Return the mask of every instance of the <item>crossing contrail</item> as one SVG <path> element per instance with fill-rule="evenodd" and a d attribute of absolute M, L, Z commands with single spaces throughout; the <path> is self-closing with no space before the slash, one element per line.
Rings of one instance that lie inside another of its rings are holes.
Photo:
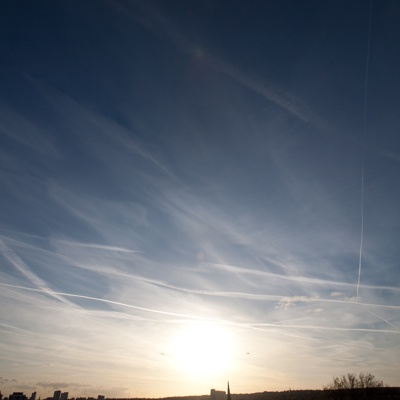
<path fill-rule="evenodd" d="M 356 296 L 358 303 L 359 297 L 359 290 L 361 277 L 362 263 L 363 242 L 364 230 L 364 179 L 365 159 L 365 155 L 366 135 L 367 129 L 366 125 L 367 121 L 367 102 L 368 80 L 369 61 L 370 55 L 371 28 L 372 16 L 372 0 L 370 0 L 369 15 L 368 41 L 367 48 L 366 70 L 365 73 L 364 98 L 364 104 L 363 127 L 363 146 L 362 159 L 361 182 L 361 223 L 360 246 L 359 255 L 358 274 L 358 278 Z"/>

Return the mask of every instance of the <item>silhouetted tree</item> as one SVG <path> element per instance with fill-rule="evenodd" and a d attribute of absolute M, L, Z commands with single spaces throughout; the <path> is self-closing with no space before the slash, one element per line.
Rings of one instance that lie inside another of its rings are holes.
<path fill-rule="evenodd" d="M 334 377 L 332 381 L 328 385 L 324 386 L 324 390 L 328 390 L 347 389 L 383 387 L 384 385 L 383 381 L 376 379 L 375 376 L 369 373 L 360 372 L 358 376 L 354 373 L 348 373 L 341 376 Z"/>
<path fill-rule="evenodd" d="M 383 381 L 376 379 L 375 376 L 370 373 L 361 372 L 358 376 L 354 373 L 349 373 L 339 376 L 334 377 L 332 381 L 322 388 L 327 392 L 329 398 L 336 399 L 349 399 L 353 400 L 360 399 L 367 399 L 371 397 L 372 391 L 375 392 L 384 386 Z"/>

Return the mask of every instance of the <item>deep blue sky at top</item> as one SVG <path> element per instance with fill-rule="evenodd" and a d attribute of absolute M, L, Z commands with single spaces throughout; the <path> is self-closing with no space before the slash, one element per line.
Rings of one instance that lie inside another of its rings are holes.
<path fill-rule="evenodd" d="M 142 142 L 187 185 L 200 193 L 211 184 L 210 195 L 228 202 L 234 213 L 245 209 L 259 209 L 268 201 L 283 203 L 275 212 L 287 218 L 287 210 L 293 210 L 292 200 L 287 197 L 280 178 L 275 175 L 267 152 L 271 151 L 279 158 L 279 149 L 308 177 L 315 176 L 317 181 L 332 182 L 330 189 L 340 202 L 347 202 L 346 193 L 359 191 L 363 146 L 366 142 L 366 190 L 370 181 L 375 190 L 369 198 L 373 209 L 374 201 L 382 201 L 374 177 L 378 176 L 380 184 L 398 194 L 392 179 L 397 163 L 399 141 L 397 135 L 398 121 L 396 100 L 400 82 L 395 78 L 400 56 L 392 40 L 399 35 L 397 2 L 374 3 L 369 72 L 367 134 L 363 133 L 364 93 L 369 4 L 365 1 L 303 2 L 294 1 L 264 2 L 229 1 L 132 3 L 128 2 L 56 2 L 26 2 L 4 2 L 1 7 L 2 69 L 1 91 L 3 104 L 38 123 L 62 154 L 62 160 L 38 157 L 20 143 L 7 137 L 2 139 L 11 154 L 18 154 L 27 164 L 18 171 L 7 171 L 15 174 L 28 173 L 29 165 L 34 166 L 39 192 L 41 183 L 53 178 L 65 184 L 108 198 L 144 200 L 141 184 L 133 179 L 128 192 L 125 185 L 116 183 L 107 166 L 82 148 L 80 138 L 86 134 L 84 125 L 72 127 L 52 111 L 50 102 L 38 88 L 38 82 L 71 98 L 128 129 Z M 219 57 L 262 85 L 295 96 L 311 121 L 304 121 L 236 81 L 208 63 L 208 57 Z M 50 226 L 39 221 L 46 205 L 31 205 L 40 213 L 33 213 L 18 202 L 10 201 L 6 206 L 5 223 L 31 227 L 37 234 L 46 234 Z M 359 205 L 355 195 L 347 205 L 356 224 Z M 189 50 L 180 45 L 173 30 L 179 30 L 193 47 Z M 169 38 L 165 26 L 157 26 L 159 14 L 172 26 Z M 302 216 L 300 211 L 289 211 L 290 225 Z M 144 159 L 135 163 L 138 170 L 148 167 Z M 190 132 L 190 121 L 195 121 L 198 133 Z M 315 115 L 324 122 L 323 127 L 313 121 Z M 76 235 L 81 229 L 71 226 Z"/>
<path fill-rule="evenodd" d="M 94 4 L 73 2 L 55 3 L 4 2 L 2 6 L 2 98 L 22 112 L 53 127 L 52 137 L 59 142 L 70 159 L 62 173 L 75 179 L 78 171 L 89 179 L 91 172 L 98 173 L 101 166 L 87 162 L 80 154 L 75 142 L 58 121 L 53 121 L 46 102 L 34 91 L 28 77 L 41 80 L 126 126 L 128 118 L 152 119 L 153 129 L 145 133 L 137 129 L 137 135 L 150 143 L 159 142 L 168 147 L 171 138 L 176 137 L 175 126 L 179 117 L 179 108 L 187 104 L 196 109 L 195 117 L 201 119 L 212 146 L 225 147 L 229 155 L 244 162 L 248 156 L 238 143 L 219 129 L 221 124 L 228 123 L 214 102 L 224 102 L 223 96 L 239 96 L 237 87 L 225 77 L 192 60 L 192 54 L 185 54 L 173 44 L 125 18 L 109 3 Z M 223 56 L 240 69 L 253 76 L 268 76 L 268 80 L 297 94 L 335 128 L 335 133 L 353 140 L 340 139 L 346 144 L 351 155 L 358 156 L 362 140 L 365 69 L 369 10 L 367 2 L 302 2 L 292 1 L 270 2 L 179 2 L 157 2 L 158 7 L 182 29 L 196 47 L 193 51 Z M 371 147 L 391 151 L 398 145 L 395 133 L 397 126 L 392 123 L 381 126 L 381 120 L 395 120 L 397 107 L 390 102 L 398 91 L 399 80 L 392 80 L 400 57 L 393 47 L 393 38 L 398 36 L 396 4 L 387 2 L 384 7 L 374 4 L 373 33 L 379 30 L 379 37 L 373 34 L 369 76 L 368 129 L 372 133 L 379 126 L 379 134 L 366 136 Z M 266 109 L 258 95 L 248 91 L 245 106 L 258 117 Z M 308 129 L 307 135 L 314 135 L 314 140 L 335 140 L 330 133 Z M 306 137 L 304 148 L 300 149 L 307 157 L 313 141 Z M 221 80 L 228 86 L 227 93 L 220 95 L 217 90 Z M 298 124 L 298 131 L 304 131 L 304 125 L 293 117 L 292 124 Z M 184 165 L 175 165 L 179 173 L 184 173 Z M 174 162 L 170 151 L 163 156 Z M 246 139 L 253 143 L 250 132 Z M 125 4 L 135 9 L 135 4 Z"/>

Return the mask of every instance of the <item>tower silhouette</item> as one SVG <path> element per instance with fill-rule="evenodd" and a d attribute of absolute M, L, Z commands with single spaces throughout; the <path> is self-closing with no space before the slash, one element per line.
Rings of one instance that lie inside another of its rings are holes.
<path fill-rule="evenodd" d="M 228 380 L 227 395 L 227 400 L 231 400 L 230 389 L 229 382 Z"/>

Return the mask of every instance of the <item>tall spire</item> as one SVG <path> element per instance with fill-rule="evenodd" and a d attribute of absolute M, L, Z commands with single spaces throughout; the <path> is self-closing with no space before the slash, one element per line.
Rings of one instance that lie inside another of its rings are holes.
<path fill-rule="evenodd" d="M 230 390 L 229 381 L 228 381 L 227 396 L 227 400 L 231 400 Z"/>

